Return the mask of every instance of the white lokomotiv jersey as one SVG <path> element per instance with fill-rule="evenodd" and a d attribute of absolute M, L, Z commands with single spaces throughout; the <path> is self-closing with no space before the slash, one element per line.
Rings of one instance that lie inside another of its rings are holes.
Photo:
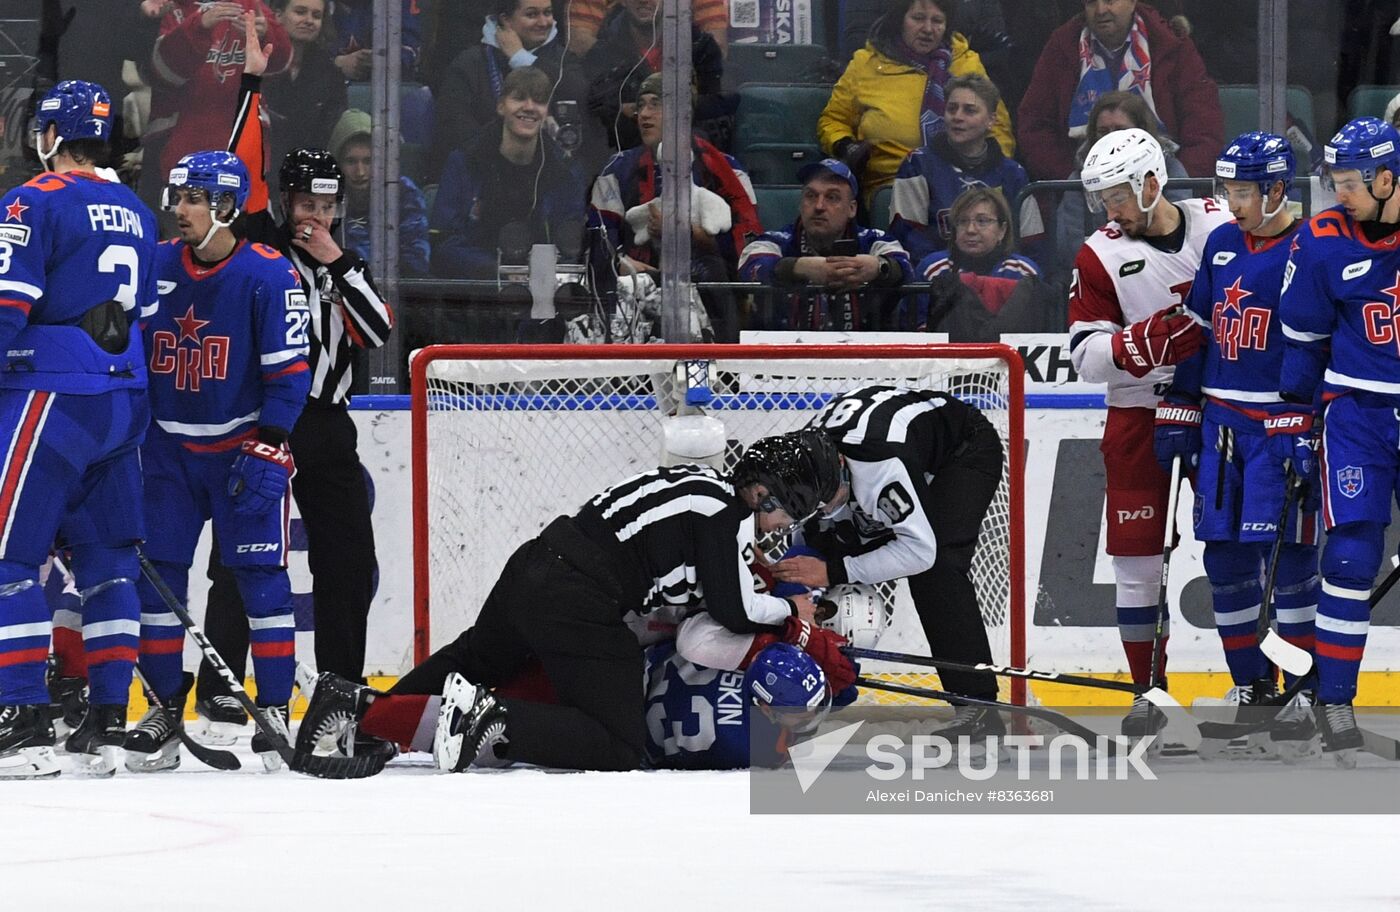
<path fill-rule="evenodd" d="M 1216 227 L 1234 221 L 1218 200 L 1195 198 L 1174 203 L 1182 213 L 1184 230 L 1164 238 L 1128 238 L 1112 221 L 1087 238 L 1076 257 L 1069 304 L 1072 363 L 1083 381 L 1108 383 L 1107 402 L 1110 407 L 1155 407 L 1160 397 L 1158 387 L 1172 380 L 1173 367 L 1157 368 L 1141 379 L 1115 366 L 1112 356 L 1112 336 L 1128 325 L 1146 318 L 1162 309 L 1185 302 L 1198 268 L 1207 237 Z"/>

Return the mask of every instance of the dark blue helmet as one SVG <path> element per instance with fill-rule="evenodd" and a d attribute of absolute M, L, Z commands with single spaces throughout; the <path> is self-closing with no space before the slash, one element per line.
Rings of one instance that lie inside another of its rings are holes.
<path fill-rule="evenodd" d="M 1324 147 L 1325 174 L 1329 178 L 1333 171 L 1359 170 L 1367 183 L 1374 179 L 1379 168 L 1384 167 L 1400 178 L 1400 133 L 1391 125 L 1378 118 L 1369 116 L 1354 119 L 1345 124 Z"/>
<path fill-rule="evenodd" d="M 225 198 L 231 198 L 236 212 L 242 210 L 250 194 L 251 182 L 247 168 L 237 156 L 225 151 L 200 151 L 182 156 L 170 173 L 162 203 L 168 210 L 174 206 L 173 191 L 181 188 L 202 190 L 213 209 L 217 210 Z"/>
<path fill-rule="evenodd" d="M 1296 160 L 1290 142 L 1281 135 L 1253 130 L 1236 137 L 1218 157 L 1215 168 L 1216 179 L 1252 181 L 1258 184 L 1261 195 L 1266 195 L 1275 181 L 1283 181 L 1285 192 L 1291 188 L 1296 171 Z"/>
<path fill-rule="evenodd" d="M 765 648 L 755 657 L 746 673 L 745 680 L 750 697 L 755 704 L 767 707 L 780 716 L 788 715 L 794 724 L 788 726 L 797 731 L 809 731 L 818 726 L 830 708 L 832 700 L 824 673 L 816 661 L 809 655 L 791 644 L 776 643 Z"/>
<path fill-rule="evenodd" d="M 47 92 L 36 105 L 33 129 L 38 134 L 44 133 L 50 125 L 56 125 L 59 140 L 68 141 L 93 139 L 105 142 L 109 140 L 111 129 L 111 100 L 107 92 L 98 84 L 79 80 L 68 80 L 59 83 Z"/>

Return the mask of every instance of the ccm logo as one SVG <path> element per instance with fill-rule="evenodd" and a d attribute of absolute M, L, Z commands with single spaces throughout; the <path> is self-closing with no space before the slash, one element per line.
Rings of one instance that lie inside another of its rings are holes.
<path fill-rule="evenodd" d="M 1282 430 L 1295 427 L 1302 428 L 1305 424 L 1305 416 L 1301 415 L 1286 415 L 1284 416 L 1275 417 L 1265 419 L 1264 426 L 1266 430 Z"/>
<path fill-rule="evenodd" d="M 1277 530 L 1276 524 L 1267 522 L 1246 522 L 1241 525 L 1242 531 L 1261 532 L 1272 532 Z"/>
<path fill-rule="evenodd" d="M 1138 520 L 1152 519 L 1155 515 L 1155 511 L 1153 507 L 1149 505 L 1139 509 L 1133 510 L 1117 510 L 1117 522 L 1122 523 Z"/>
<path fill-rule="evenodd" d="M 241 544 L 236 547 L 236 553 L 242 554 L 249 553 L 268 553 L 278 551 L 280 547 L 278 543 L 261 543 Z"/>

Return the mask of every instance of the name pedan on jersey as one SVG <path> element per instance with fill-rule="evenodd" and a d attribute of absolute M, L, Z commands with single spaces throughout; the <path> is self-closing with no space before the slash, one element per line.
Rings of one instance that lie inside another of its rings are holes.
<path fill-rule="evenodd" d="M 290 263 L 275 250 L 262 244 L 242 242 L 229 257 L 210 268 L 197 264 L 185 243 L 176 240 L 159 246 L 160 304 L 148 317 L 144 328 L 149 360 L 150 398 L 155 424 L 195 453 L 232 450 L 260 424 L 291 430 L 305 402 L 310 383 L 307 364 L 309 309 L 300 281 Z"/>
<path fill-rule="evenodd" d="M 0 349 L 5 355 L 0 387 L 92 394 L 120 388 L 142 388 L 146 383 L 137 312 L 156 303 L 156 283 L 153 265 L 158 237 L 154 217 L 129 188 L 86 172 L 45 173 L 8 192 L 0 202 Z M 103 350 L 79 324 L 92 309 L 113 300 L 118 303 L 131 324 L 125 349 L 116 355 Z"/>
<path fill-rule="evenodd" d="M 1144 319 L 1165 308 L 1183 303 L 1188 297 L 1209 235 L 1218 227 L 1234 220 L 1216 200 L 1195 198 L 1176 202 L 1184 222 L 1184 233 L 1179 250 L 1164 250 L 1145 239 L 1128 238 L 1113 221 L 1088 237 L 1077 255 L 1070 291 L 1071 360 L 1083 381 L 1107 384 L 1107 404 L 1112 407 L 1155 407 L 1159 397 L 1156 387 L 1172 379 L 1172 367 L 1157 369 L 1139 379 L 1113 365 L 1111 337 L 1128 325 Z"/>
<path fill-rule="evenodd" d="M 1400 231 L 1374 242 L 1367 239 L 1360 227 L 1342 207 L 1331 208 L 1315 216 L 1297 234 L 1284 276 L 1280 309 L 1286 340 L 1280 390 L 1310 402 L 1321 378 L 1325 395 L 1357 390 L 1386 397 L 1387 405 L 1400 406 Z"/>
<path fill-rule="evenodd" d="M 1253 406 L 1279 402 L 1278 383 L 1283 357 L 1283 330 L 1277 314 L 1283 276 L 1294 237 L 1301 224 L 1275 237 L 1258 237 L 1243 232 L 1233 225 L 1224 225 L 1211 233 L 1186 305 L 1210 330 L 1198 377 L 1189 379 L 1191 365 L 1179 365 L 1175 386 L 1188 392 L 1200 391 L 1215 401 L 1207 406 L 1213 418 L 1239 426 L 1240 421 L 1252 423 L 1262 420 L 1262 413 L 1247 414 Z"/>

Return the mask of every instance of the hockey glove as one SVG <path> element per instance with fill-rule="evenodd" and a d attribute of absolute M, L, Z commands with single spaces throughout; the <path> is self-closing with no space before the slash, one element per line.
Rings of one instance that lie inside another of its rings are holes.
<path fill-rule="evenodd" d="M 812 657 L 825 673 L 832 694 L 840 694 L 855 682 L 857 671 L 851 659 L 840 651 L 841 647 L 847 645 L 845 638 L 832 631 L 795 617 L 789 617 L 785 623 L 781 641 L 797 646 Z"/>
<path fill-rule="evenodd" d="M 233 500 L 235 511 L 241 514 L 260 514 L 274 509 L 285 498 L 289 482 L 295 471 L 292 455 L 285 446 L 277 446 L 258 440 L 243 441 L 240 454 L 233 463 L 228 484 L 228 492 Z"/>
<path fill-rule="evenodd" d="M 1190 315 L 1176 305 L 1162 310 L 1143 320 L 1126 327 L 1112 337 L 1112 355 L 1115 366 L 1137 378 L 1143 378 L 1155 368 L 1177 364 L 1199 350 L 1204 342 L 1203 330 Z"/>
<path fill-rule="evenodd" d="M 1270 409 L 1271 414 L 1264 421 L 1270 454 L 1281 463 L 1290 463 L 1301 485 L 1300 504 L 1304 511 L 1315 511 L 1320 505 L 1320 484 L 1317 455 L 1320 444 L 1320 434 L 1311 407 L 1303 404 L 1286 402 Z"/>
<path fill-rule="evenodd" d="M 1180 456 L 1186 469 L 1195 469 L 1199 463 L 1199 456 L 1202 446 L 1202 407 L 1194 398 L 1177 393 L 1170 393 L 1157 405 L 1154 427 L 1154 450 L 1157 461 L 1169 474 L 1174 457 Z"/>

